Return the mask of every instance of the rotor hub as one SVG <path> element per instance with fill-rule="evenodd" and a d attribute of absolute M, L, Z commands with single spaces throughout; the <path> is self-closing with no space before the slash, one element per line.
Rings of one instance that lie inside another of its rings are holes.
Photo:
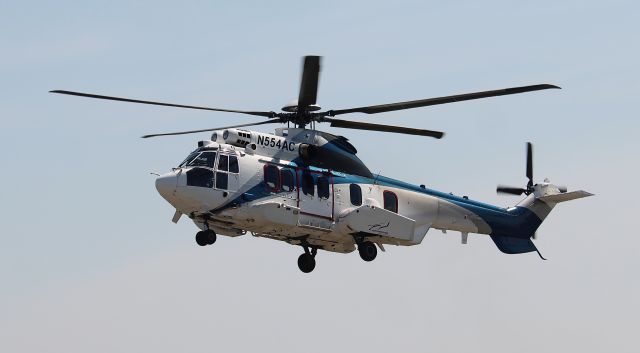
<path fill-rule="evenodd" d="M 297 101 L 294 101 L 290 103 L 281 108 L 282 111 L 292 113 L 298 112 L 298 108 Z M 317 105 L 313 104 L 305 107 L 305 111 L 308 112 L 312 112 L 321 110 L 321 107 Z"/>

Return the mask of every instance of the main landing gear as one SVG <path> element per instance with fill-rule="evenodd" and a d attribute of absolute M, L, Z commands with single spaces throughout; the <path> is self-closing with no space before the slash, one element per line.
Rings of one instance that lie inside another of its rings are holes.
<path fill-rule="evenodd" d="M 309 273 L 313 271 L 316 265 L 315 256 L 317 253 L 317 248 L 311 248 L 307 245 L 303 245 L 304 253 L 299 256 L 298 261 L 298 266 L 300 270 L 304 273 Z M 370 241 L 365 241 L 358 238 L 358 251 L 361 258 L 365 261 L 369 262 L 374 260 L 377 256 L 377 247 L 374 243 Z"/>
<path fill-rule="evenodd" d="M 377 254 L 377 249 L 375 244 L 369 241 L 363 241 L 358 244 L 358 251 L 360 256 L 363 260 L 368 262 L 372 261 L 376 258 Z"/>
<path fill-rule="evenodd" d="M 317 249 L 312 247 L 310 251 L 308 246 L 303 246 L 305 252 L 299 256 L 298 261 L 298 266 L 301 271 L 305 273 L 309 273 L 313 271 L 316 265 L 315 256 L 317 253 Z"/>
<path fill-rule="evenodd" d="M 214 244 L 217 238 L 216 234 L 213 230 L 209 229 L 206 230 L 197 232 L 196 236 L 195 237 L 196 243 L 201 246 L 211 245 Z"/>

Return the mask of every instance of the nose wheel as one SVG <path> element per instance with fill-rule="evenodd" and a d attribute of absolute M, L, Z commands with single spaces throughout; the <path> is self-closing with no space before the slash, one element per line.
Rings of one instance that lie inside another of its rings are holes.
<path fill-rule="evenodd" d="M 197 232 L 196 236 L 195 237 L 196 243 L 201 246 L 211 245 L 214 244 L 217 238 L 216 234 L 213 230 L 209 229 L 206 230 Z"/>
<path fill-rule="evenodd" d="M 313 271 L 316 265 L 315 256 L 317 252 L 317 248 L 313 248 L 310 250 L 306 245 L 304 248 L 305 252 L 299 256 L 298 261 L 298 266 L 300 270 L 304 273 L 309 273 Z"/>

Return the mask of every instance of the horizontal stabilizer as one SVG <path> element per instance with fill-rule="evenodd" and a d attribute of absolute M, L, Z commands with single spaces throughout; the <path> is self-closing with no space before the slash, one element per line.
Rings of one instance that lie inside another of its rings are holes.
<path fill-rule="evenodd" d="M 591 193 L 581 190 L 576 191 L 551 195 L 541 196 L 539 199 L 548 203 L 556 203 L 573 200 L 586 197 L 593 196 Z"/>

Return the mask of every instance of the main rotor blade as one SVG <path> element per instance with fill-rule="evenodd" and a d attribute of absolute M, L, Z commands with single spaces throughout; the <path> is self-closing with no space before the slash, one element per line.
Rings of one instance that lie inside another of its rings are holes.
<path fill-rule="evenodd" d="M 496 188 L 497 193 L 502 193 L 515 195 L 519 195 L 523 194 L 526 190 L 522 188 L 518 188 L 514 187 L 500 185 Z"/>
<path fill-rule="evenodd" d="M 533 186 L 533 166 L 532 157 L 533 159 L 532 152 L 532 144 L 531 142 L 527 142 L 527 160 L 526 171 L 526 175 L 528 179 L 528 186 L 529 188 Z"/>
<path fill-rule="evenodd" d="M 108 96 L 85 93 L 61 90 L 53 90 L 49 93 L 54 93 L 77 96 L 93 98 L 126 102 L 173 107 L 195 109 L 202 110 L 226 112 L 237 113 L 274 118 L 275 116 L 275 112 L 251 111 L 236 110 L 204 107 L 168 103 L 149 101 Z"/>
<path fill-rule="evenodd" d="M 326 118 L 322 118 L 320 122 L 330 122 L 332 127 L 347 128 L 364 130 L 388 132 L 398 133 L 422 136 L 433 137 L 439 139 L 444 136 L 444 132 L 411 128 L 387 125 L 376 124 L 336 119 Z"/>
<path fill-rule="evenodd" d="M 203 132 L 219 130 L 223 130 L 233 128 L 243 127 L 250 126 L 261 125 L 273 123 L 278 123 L 281 121 L 275 120 L 268 120 L 264 121 L 252 123 L 242 124 L 230 126 L 214 128 L 186 131 L 178 132 L 162 133 L 146 135 L 142 136 L 142 138 L 147 138 L 161 136 L 179 135 L 196 133 Z"/>
<path fill-rule="evenodd" d="M 529 86 L 517 87 L 495 90 L 462 94 L 456 95 L 425 99 L 378 105 L 338 110 L 332 110 L 327 112 L 329 116 L 333 116 L 337 115 L 357 112 L 369 114 L 374 114 L 384 112 L 408 109 L 464 101 L 498 96 L 515 94 L 548 89 L 561 89 L 557 86 L 548 84 L 538 84 Z"/>
<path fill-rule="evenodd" d="M 304 107 L 307 107 L 316 103 L 320 68 L 320 56 L 305 56 L 304 59 L 300 90 L 298 100 L 298 111 L 304 111 Z"/>

